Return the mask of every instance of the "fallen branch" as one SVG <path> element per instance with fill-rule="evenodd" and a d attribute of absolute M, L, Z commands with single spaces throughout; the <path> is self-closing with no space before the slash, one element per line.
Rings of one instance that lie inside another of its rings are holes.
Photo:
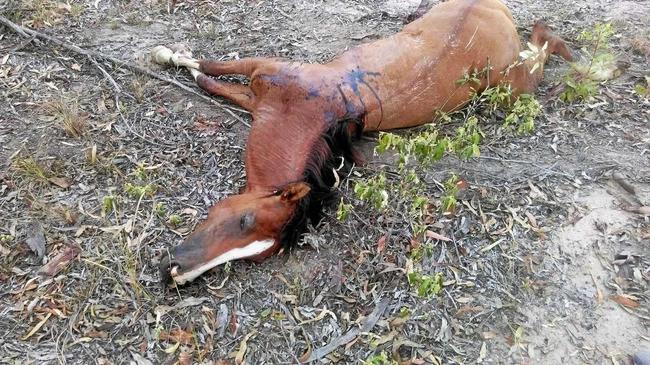
<path fill-rule="evenodd" d="M 105 71 L 101 66 L 92 56 L 88 56 L 89 61 L 94 64 L 96 68 L 100 71 L 113 87 L 114 89 L 114 97 L 115 109 L 120 118 L 129 131 L 134 135 L 144 141 L 158 146 L 163 146 L 163 145 L 150 139 L 140 134 L 133 129 L 127 119 L 123 115 L 119 103 L 119 96 L 122 91 L 120 87 L 110 75 L 107 71 Z M 164 145 L 168 147 L 170 145 Z"/>
<path fill-rule="evenodd" d="M 89 57 L 106 60 L 111 62 L 119 66 L 147 75 L 151 77 L 176 86 L 205 100 L 221 108 L 234 118 L 248 127 L 251 125 L 232 111 L 246 112 L 243 110 L 227 106 L 207 96 L 200 93 L 176 80 L 161 75 L 141 66 L 124 61 L 97 51 L 83 49 L 69 42 L 63 41 L 49 35 L 32 30 L 18 25 L 0 14 L 0 23 L 17 34 L 27 38 L 36 38 L 64 48 L 75 53 Z"/>
<path fill-rule="evenodd" d="M 347 344 L 353 340 L 358 335 L 365 332 L 368 332 L 372 329 L 383 314 L 389 303 L 389 298 L 382 298 L 373 311 L 365 320 L 363 324 L 360 328 L 354 328 L 326 345 L 313 351 L 311 355 L 305 362 L 310 362 L 318 360 L 328 355 L 339 347 Z"/>

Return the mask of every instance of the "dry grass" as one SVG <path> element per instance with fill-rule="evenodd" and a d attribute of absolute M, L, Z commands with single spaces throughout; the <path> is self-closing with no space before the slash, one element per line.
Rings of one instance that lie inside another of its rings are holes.
<path fill-rule="evenodd" d="M 45 111 L 54 118 L 54 119 L 65 132 L 68 137 L 75 138 L 80 138 L 86 134 L 88 127 L 88 119 L 87 114 L 80 110 L 79 104 L 75 99 L 64 97 L 60 99 L 52 102 L 45 103 L 44 107 Z"/>
<path fill-rule="evenodd" d="M 22 176 L 37 183 L 44 184 L 48 183 L 49 174 L 46 168 L 33 157 L 29 157 L 21 158 L 15 158 L 12 164 L 13 169 L 17 172 Z"/>
<path fill-rule="evenodd" d="M 145 98 L 145 94 L 147 90 L 147 86 L 149 81 L 149 79 L 143 76 L 138 76 L 133 78 L 130 84 L 130 89 L 134 96 L 138 102 L 143 102 Z"/>
<path fill-rule="evenodd" d="M 61 23 L 65 17 L 69 17 L 73 19 L 77 19 L 85 12 L 85 6 L 79 3 L 63 2 L 48 0 L 21 0 L 19 1 L 13 1 L 8 4 L 13 19 L 22 19 L 23 24 L 36 28 L 50 27 Z"/>

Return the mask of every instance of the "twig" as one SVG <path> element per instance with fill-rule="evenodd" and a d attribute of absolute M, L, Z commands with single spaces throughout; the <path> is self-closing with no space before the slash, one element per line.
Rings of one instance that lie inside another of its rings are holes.
<path fill-rule="evenodd" d="M 161 75 L 141 66 L 124 61 L 97 51 L 83 49 L 71 43 L 60 40 L 49 35 L 32 30 L 18 25 L 1 15 L 0 16 L 0 24 L 2 24 L 11 30 L 27 38 L 35 37 L 39 39 L 44 40 L 73 52 L 90 57 L 107 60 L 117 65 L 149 76 L 156 79 L 169 83 L 197 96 L 204 100 L 220 107 L 238 121 L 250 128 L 250 124 L 232 111 L 235 110 L 242 112 L 243 110 L 230 107 L 200 93 L 176 80 Z"/>
<path fill-rule="evenodd" d="M 127 119 L 123 115 L 120 109 L 119 100 L 119 96 L 122 91 L 119 86 L 108 72 L 104 70 L 104 69 L 92 56 L 88 55 L 88 59 L 96 66 L 105 77 L 112 85 L 115 90 L 114 94 L 114 98 L 115 108 L 123 123 L 131 133 L 147 143 L 153 144 L 159 146 L 163 146 L 163 145 L 150 139 L 143 136 L 134 130 L 133 129 Z M 165 144 L 164 146 L 169 147 L 169 144 Z"/>
<path fill-rule="evenodd" d="M 14 53 L 20 50 L 35 40 L 36 40 L 36 37 L 31 37 L 31 38 L 26 40 L 22 42 L 18 45 L 12 49 L 8 52 L 9 54 Z"/>
<path fill-rule="evenodd" d="M 355 327 L 326 345 L 313 351 L 313 352 L 306 362 L 310 362 L 318 360 L 324 357 L 338 348 L 352 341 L 358 334 L 370 331 L 375 325 L 382 315 L 389 303 L 389 298 L 382 298 L 373 311 L 365 320 L 363 325 L 359 328 Z"/>
<path fill-rule="evenodd" d="M 482 159 L 497 161 L 505 163 L 509 163 L 526 164 L 531 165 L 539 169 L 545 170 L 553 174 L 566 177 L 570 179 L 575 178 L 572 175 L 558 171 L 553 170 L 551 167 L 540 165 L 532 161 L 521 160 L 513 159 L 505 159 L 497 157 L 487 156 L 482 155 L 477 158 Z"/>

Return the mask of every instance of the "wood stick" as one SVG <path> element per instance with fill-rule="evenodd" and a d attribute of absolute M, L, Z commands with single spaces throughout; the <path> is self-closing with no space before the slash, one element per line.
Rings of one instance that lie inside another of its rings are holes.
<path fill-rule="evenodd" d="M 365 318 L 363 325 L 359 328 L 355 327 L 326 345 L 313 351 L 311 355 L 306 362 L 310 362 L 318 360 L 328 355 L 339 347 L 347 344 L 352 341 L 355 337 L 361 333 L 368 332 L 372 329 L 383 314 L 389 303 L 389 298 L 382 298 L 371 314 Z"/>
<path fill-rule="evenodd" d="M 103 59 L 111 62 L 117 65 L 131 70 L 132 71 L 141 73 L 173 85 L 197 96 L 206 101 L 218 106 L 238 121 L 250 128 L 250 124 L 232 111 L 247 112 L 240 109 L 231 107 L 223 104 L 207 96 L 200 93 L 176 80 L 161 75 L 141 66 L 124 61 L 97 51 L 83 49 L 69 42 L 63 41 L 49 35 L 26 28 L 18 25 L 0 14 L 0 24 L 2 24 L 14 32 L 24 37 L 29 38 L 35 37 L 39 39 L 44 40 L 78 54 L 98 59 Z"/>

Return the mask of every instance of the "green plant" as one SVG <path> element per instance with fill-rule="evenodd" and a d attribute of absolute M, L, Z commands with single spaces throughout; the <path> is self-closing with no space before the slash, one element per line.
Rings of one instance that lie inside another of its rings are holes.
<path fill-rule="evenodd" d="M 167 221 L 172 227 L 176 227 L 180 226 L 183 222 L 183 218 L 181 216 L 174 214 L 173 214 L 168 217 Z"/>
<path fill-rule="evenodd" d="M 0 235 L 0 243 L 8 243 L 12 241 L 13 241 L 14 237 L 11 235 Z"/>
<path fill-rule="evenodd" d="M 109 196 L 104 196 L 102 200 L 102 212 L 104 215 L 114 211 L 116 209 L 117 205 L 117 201 L 116 197 L 112 195 L 107 195 Z"/>
<path fill-rule="evenodd" d="M 421 261 L 424 256 L 430 257 L 433 253 L 433 247 L 429 244 L 422 244 L 415 247 L 413 248 L 410 253 L 410 257 L 414 262 L 418 262 Z"/>
<path fill-rule="evenodd" d="M 141 164 L 138 164 L 136 168 L 133 172 L 133 175 L 137 177 L 139 179 L 143 181 L 146 180 L 148 173 L 147 169 L 146 169 L 145 165 Z"/>
<path fill-rule="evenodd" d="M 488 88 L 479 94 L 475 94 L 473 98 L 477 98 L 479 103 L 482 103 L 487 105 L 489 111 L 493 112 L 501 108 L 507 109 L 511 106 L 512 94 L 512 89 L 510 84 L 505 84 L 501 83 L 493 87 Z"/>
<path fill-rule="evenodd" d="M 645 76 L 645 86 L 642 84 L 636 84 L 634 88 L 635 91 L 639 96 L 647 98 L 650 96 L 649 90 L 650 84 L 650 76 Z"/>
<path fill-rule="evenodd" d="M 157 217 L 161 218 L 165 216 L 167 212 L 167 208 L 164 202 L 158 202 L 154 205 L 154 210 Z"/>
<path fill-rule="evenodd" d="M 357 181 L 354 187 L 354 191 L 359 199 L 371 203 L 376 209 L 380 210 L 387 207 L 389 195 L 386 189 L 386 177 L 383 172 L 365 181 Z"/>
<path fill-rule="evenodd" d="M 342 221 L 346 221 L 349 216 L 353 208 L 352 204 L 348 204 L 344 203 L 344 201 L 342 197 L 337 208 L 336 216 L 337 220 Z"/>
<path fill-rule="evenodd" d="M 475 86 L 481 85 L 482 80 L 486 78 L 488 74 L 488 72 L 492 70 L 492 66 L 488 63 L 485 67 L 479 70 L 475 68 L 470 72 L 465 72 L 460 79 L 456 80 L 456 84 L 461 86 L 469 84 Z"/>
<path fill-rule="evenodd" d="M 410 317 L 411 313 L 410 309 L 407 307 L 401 307 L 399 312 L 398 315 L 401 318 L 406 318 Z"/>
<path fill-rule="evenodd" d="M 142 185 L 137 185 L 127 182 L 124 186 L 125 191 L 130 197 L 135 199 L 139 199 L 145 196 L 150 197 L 154 195 L 157 189 L 155 185 L 150 184 Z"/>
<path fill-rule="evenodd" d="M 482 133 L 478 125 L 478 118 L 473 115 L 468 117 L 464 124 L 456 129 L 456 134 L 448 143 L 448 149 L 452 151 L 460 158 L 466 160 L 480 155 L 480 151 L 479 144 L 481 140 Z"/>
<path fill-rule="evenodd" d="M 507 115 L 504 122 L 504 127 L 514 129 L 521 134 L 529 134 L 534 130 L 535 124 L 535 120 L 541 112 L 541 106 L 534 96 L 527 94 L 521 94 L 517 100 L 515 101 L 511 110 Z"/>
<path fill-rule="evenodd" d="M 443 277 L 442 273 L 436 273 L 433 277 L 416 272 L 412 272 L 407 275 L 408 282 L 411 286 L 417 289 L 418 296 L 426 298 L 436 295 L 442 290 L 443 286 Z"/>
<path fill-rule="evenodd" d="M 368 358 L 364 361 L 363 362 L 364 365 L 397 365 L 398 363 L 394 360 L 389 358 L 386 352 L 382 351 L 380 354 L 376 354 Z"/>
<path fill-rule="evenodd" d="M 398 166 L 401 170 L 405 169 L 410 160 L 415 159 L 417 163 L 424 166 L 428 166 L 442 158 L 448 146 L 448 140 L 444 138 L 439 138 L 438 132 L 431 123 L 425 130 L 411 137 L 403 137 L 392 133 L 380 132 L 378 143 L 376 150 L 379 154 L 391 150 L 397 152 L 398 162 Z"/>
<path fill-rule="evenodd" d="M 444 182 L 444 194 L 442 198 L 442 208 L 444 212 L 450 212 L 455 210 L 457 202 L 457 196 L 460 190 L 458 184 L 460 179 L 454 174 Z"/>
<path fill-rule="evenodd" d="M 564 91 L 560 95 L 561 100 L 569 103 L 580 100 L 589 100 L 598 92 L 598 82 L 606 80 L 612 77 L 612 72 L 617 68 L 614 66 L 615 58 L 610 49 L 609 42 L 615 33 L 614 28 L 611 23 L 599 23 L 594 26 L 593 30 L 583 30 L 577 40 L 582 41 L 586 44 L 582 49 L 587 56 L 588 63 L 571 63 L 572 69 L 563 77 L 564 85 Z"/>
<path fill-rule="evenodd" d="M 564 78 L 563 81 L 565 85 L 565 90 L 561 93 L 560 97 L 563 102 L 571 103 L 580 100 L 587 100 L 593 97 L 598 92 L 598 85 L 594 80 L 581 76 L 571 74 L 567 74 Z"/>

